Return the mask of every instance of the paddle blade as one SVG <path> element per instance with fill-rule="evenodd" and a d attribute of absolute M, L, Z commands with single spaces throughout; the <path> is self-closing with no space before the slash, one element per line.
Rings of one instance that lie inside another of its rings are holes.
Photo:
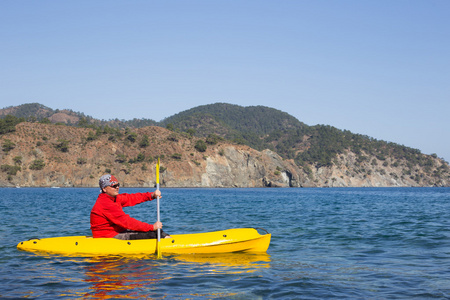
<path fill-rule="evenodd" d="M 161 244 L 158 240 L 157 247 L 157 257 L 158 259 L 162 258 L 161 245 Z"/>

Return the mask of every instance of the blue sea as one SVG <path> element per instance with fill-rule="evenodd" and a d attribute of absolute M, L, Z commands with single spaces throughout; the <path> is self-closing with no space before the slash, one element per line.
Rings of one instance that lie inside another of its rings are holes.
<path fill-rule="evenodd" d="M 21 241 L 33 238 L 75 235 L 90 235 L 89 214 L 98 194 L 98 188 L 0 188 L 0 299 L 26 298 L 37 299 L 103 299 L 107 298 L 156 299 L 412 299 L 450 299 L 450 188 L 342 188 L 188 189 L 162 188 L 161 217 L 166 232 L 173 234 L 204 232 L 243 227 L 255 227 L 264 228 L 273 234 L 271 244 L 266 254 L 190 255 L 166 255 L 157 260 L 154 254 L 138 257 L 67 257 L 55 255 L 40 255 L 17 250 L 16 245 Z M 138 219 L 152 223 L 156 220 L 156 200 L 125 209 L 127 213 Z M 149 189 L 120 188 L 121 193 L 143 192 Z"/>

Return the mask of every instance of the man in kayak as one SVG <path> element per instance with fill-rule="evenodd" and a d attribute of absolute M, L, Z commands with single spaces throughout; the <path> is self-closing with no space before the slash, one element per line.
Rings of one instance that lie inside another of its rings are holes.
<path fill-rule="evenodd" d="M 142 222 L 129 216 L 123 211 L 123 207 L 132 206 L 146 201 L 150 201 L 162 195 L 158 189 L 154 192 L 127 194 L 119 194 L 119 182 L 115 176 L 107 174 L 98 179 L 101 192 L 98 197 L 91 211 L 90 220 L 92 233 L 94 238 L 115 238 L 124 240 L 147 239 L 157 238 L 157 229 L 161 229 L 163 224 L 157 221 L 153 224 Z M 161 238 L 170 238 L 170 236 L 161 230 Z"/>

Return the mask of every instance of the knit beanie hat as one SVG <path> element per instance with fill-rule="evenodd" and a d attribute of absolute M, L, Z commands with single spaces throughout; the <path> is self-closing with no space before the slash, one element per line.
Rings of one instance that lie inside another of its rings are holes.
<path fill-rule="evenodd" d="M 99 180 L 99 185 L 102 192 L 102 189 L 115 184 L 119 183 L 119 182 L 115 176 L 108 174 L 101 176 Z"/>

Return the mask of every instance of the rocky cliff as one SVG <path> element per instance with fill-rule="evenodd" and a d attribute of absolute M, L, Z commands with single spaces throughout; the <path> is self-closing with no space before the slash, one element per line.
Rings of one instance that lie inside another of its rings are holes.
<path fill-rule="evenodd" d="M 16 131 L 0 136 L 0 144 L 3 148 L 0 152 L 0 187 L 47 187 L 51 186 L 66 187 L 98 187 L 98 177 L 106 173 L 111 173 L 118 177 L 124 187 L 154 187 L 156 157 L 161 157 L 161 185 L 167 187 L 346 187 L 437 186 L 450 186 L 449 168 L 447 163 L 436 157 L 429 157 L 429 164 L 424 167 L 413 166 L 406 161 L 400 161 L 389 158 L 380 161 L 372 156 L 361 162 L 355 154 L 349 151 L 336 157 L 333 166 L 318 168 L 311 166 L 298 167 L 292 160 L 285 160 L 271 150 L 257 151 L 249 147 L 221 141 L 213 145 L 208 144 L 205 151 L 196 148 L 197 138 L 184 134 L 176 133 L 160 127 L 149 127 L 111 132 L 97 132 L 92 129 L 71 127 L 67 126 L 24 122 L 16 125 Z"/>

